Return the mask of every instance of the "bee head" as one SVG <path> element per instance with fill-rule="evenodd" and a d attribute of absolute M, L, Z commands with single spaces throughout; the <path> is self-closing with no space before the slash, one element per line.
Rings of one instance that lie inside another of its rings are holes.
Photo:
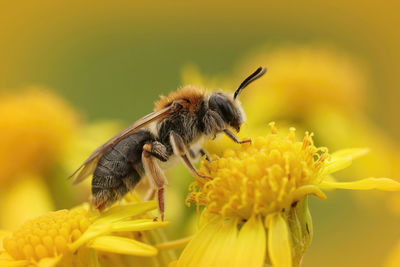
<path fill-rule="evenodd" d="M 232 99 L 232 97 L 223 93 L 219 92 L 218 93 L 214 93 L 210 96 L 208 105 L 210 109 L 216 112 L 223 120 L 227 124 L 235 129 L 239 132 L 240 127 L 245 120 L 245 116 L 243 112 L 239 102 Z"/>
<path fill-rule="evenodd" d="M 209 103 L 209 108 L 213 110 L 218 113 L 225 123 L 237 130 L 239 133 L 241 124 L 242 125 L 245 120 L 245 115 L 241 107 L 240 103 L 237 99 L 237 97 L 244 88 L 251 83 L 266 73 L 266 68 L 259 67 L 257 70 L 243 81 L 235 92 L 233 96 L 229 96 L 223 93 L 214 93 L 210 96 Z"/>

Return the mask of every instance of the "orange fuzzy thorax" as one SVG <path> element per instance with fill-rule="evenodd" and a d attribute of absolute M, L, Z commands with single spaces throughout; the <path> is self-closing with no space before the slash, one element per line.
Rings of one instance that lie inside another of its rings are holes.
<path fill-rule="evenodd" d="M 188 85 L 176 91 L 172 92 L 167 96 L 161 96 L 161 99 L 155 103 L 155 106 L 154 111 L 157 111 L 166 107 L 170 105 L 173 101 L 181 99 L 186 99 L 190 101 L 190 105 L 188 107 L 190 112 L 193 112 L 197 110 L 202 102 L 206 96 L 206 91 L 198 87 Z"/>

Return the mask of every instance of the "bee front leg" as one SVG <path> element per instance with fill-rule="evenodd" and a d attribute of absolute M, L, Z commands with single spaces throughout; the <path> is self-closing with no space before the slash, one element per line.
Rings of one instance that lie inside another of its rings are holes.
<path fill-rule="evenodd" d="M 172 146 L 174 154 L 180 157 L 182 160 L 184 164 L 191 173 L 202 178 L 211 179 L 211 177 L 203 175 L 197 172 L 197 171 L 190 161 L 186 153 L 185 144 L 181 136 L 180 136 L 173 131 L 171 131 L 170 134 L 170 142 Z"/>
<path fill-rule="evenodd" d="M 202 148 L 196 149 L 190 148 L 189 151 L 190 156 L 194 159 L 195 159 L 200 155 L 201 157 L 205 156 L 205 158 L 207 161 L 211 161 L 210 157 L 206 151 Z"/>
<path fill-rule="evenodd" d="M 145 144 L 143 148 L 142 157 L 142 161 L 146 175 L 149 179 L 152 187 L 153 195 L 157 190 L 159 212 L 161 216 L 161 220 L 164 221 L 164 211 L 165 213 L 164 205 L 165 207 L 164 190 L 165 192 L 164 186 L 168 184 L 168 182 L 165 176 L 163 171 L 157 162 L 157 161 L 153 154 L 151 153 L 152 149 L 152 144 Z"/>
<path fill-rule="evenodd" d="M 228 129 L 224 129 L 223 132 L 231 139 L 236 143 L 241 144 L 246 143 L 250 143 L 252 142 L 251 139 L 244 140 L 240 140 L 235 134 Z"/>

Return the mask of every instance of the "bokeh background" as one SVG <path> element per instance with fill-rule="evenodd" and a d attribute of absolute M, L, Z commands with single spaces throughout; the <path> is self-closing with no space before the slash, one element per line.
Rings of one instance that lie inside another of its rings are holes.
<path fill-rule="evenodd" d="M 217 87 L 232 91 L 259 64 L 270 69 L 263 81 L 243 91 L 242 101 L 248 115 L 249 127 L 258 133 L 272 120 L 282 127 L 294 125 L 300 134 L 306 129 L 314 132 L 317 144 L 327 146 L 332 150 L 348 147 L 370 147 L 371 154 L 340 175 L 342 179 L 386 176 L 400 180 L 400 105 L 400 65 L 399 4 L 394 1 L 335 1 L 331 3 L 311 0 L 306 2 L 252 1 L 172 1 L 159 2 L 119 1 L 70 1 L 63 3 L 52 1 L 27 1 L 1 2 L 0 10 L 0 229 L 12 230 L 25 220 L 54 209 L 69 208 L 88 199 L 88 183 L 74 187 L 66 178 L 93 149 L 125 126 L 151 111 L 154 100 L 186 83 L 193 83 L 212 89 Z M 385 266 L 400 253 L 395 248 L 400 239 L 400 198 L 395 194 L 338 192 L 329 192 L 327 201 L 311 200 L 315 232 L 314 241 L 303 262 L 303 266 Z M 172 238 L 184 237 L 195 223 L 192 209 L 187 208 L 183 202 L 191 178 L 182 167 L 170 171 L 167 213 L 172 222 L 168 235 Z"/>

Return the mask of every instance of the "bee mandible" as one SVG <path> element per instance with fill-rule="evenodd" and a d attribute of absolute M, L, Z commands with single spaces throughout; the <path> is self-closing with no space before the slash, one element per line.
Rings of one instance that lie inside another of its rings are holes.
<path fill-rule="evenodd" d="M 237 98 L 241 91 L 252 82 L 260 77 L 266 72 L 265 68 L 260 67 L 243 81 L 233 95 L 222 92 L 209 93 L 199 88 L 192 86 L 186 86 L 160 99 L 155 105 L 154 111 L 140 119 L 95 150 L 71 176 L 75 178 L 75 184 L 92 175 L 92 205 L 97 209 L 102 210 L 123 197 L 127 193 L 135 188 L 142 177 L 147 176 L 150 181 L 151 188 L 148 193 L 146 199 L 152 199 L 157 192 L 159 212 L 164 221 L 164 192 L 167 181 L 163 171 L 163 162 L 167 162 L 176 157 L 180 158 L 184 164 L 192 174 L 204 178 L 210 178 L 198 173 L 192 164 L 188 155 L 207 155 L 203 149 L 194 150 L 194 145 L 204 139 L 211 139 L 220 133 L 224 133 L 235 142 L 241 144 L 252 140 L 240 140 L 230 129 L 234 129 L 239 133 L 241 125 L 245 122 L 245 115 Z"/>

